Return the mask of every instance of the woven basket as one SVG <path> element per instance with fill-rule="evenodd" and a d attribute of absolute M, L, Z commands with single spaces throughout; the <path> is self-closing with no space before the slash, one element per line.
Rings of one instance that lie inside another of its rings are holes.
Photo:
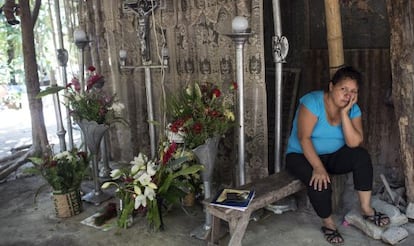
<path fill-rule="evenodd" d="M 187 195 L 183 197 L 182 201 L 182 205 L 187 207 L 191 207 L 194 206 L 195 202 L 195 194 L 191 192 L 187 194 L 185 194 Z"/>
<path fill-rule="evenodd" d="M 70 191 L 66 193 L 62 193 L 61 191 L 53 191 L 53 199 L 55 208 L 56 216 L 57 217 L 62 218 L 66 218 L 79 214 L 82 210 L 82 204 L 81 199 L 80 192 L 77 188 L 77 190 Z"/>

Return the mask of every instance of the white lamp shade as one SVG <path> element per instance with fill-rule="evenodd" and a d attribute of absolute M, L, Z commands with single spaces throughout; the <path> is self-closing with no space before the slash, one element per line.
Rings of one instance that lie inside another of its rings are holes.
<path fill-rule="evenodd" d="M 233 19 L 232 24 L 232 28 L 233 32 L 237 33 L 241 33 L 246 32 L 246 31 L 248 28 L 248 22 L 247 18 L 246 18 L 242 16 L 237 16 Z"/>
<path fill-rule="evenodd" d="M 122 49 L 119 51 L 119 57 L 122 59 L 126 59 L 127 57 L 127 51 Z"/>
<path fill-rule="evenodd" d="M 78 42 L 87 41 L 87 39 L 85 31 L 81 29 L 76 29 L 74 32 L 74 38 L 75 42 Z"/>

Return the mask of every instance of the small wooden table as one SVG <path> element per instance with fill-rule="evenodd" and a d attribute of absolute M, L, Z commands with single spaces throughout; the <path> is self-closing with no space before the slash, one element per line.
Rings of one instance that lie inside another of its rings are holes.
<path fill-rule="evenodd" d="M 305 188 L 301 181 L 293 177 L 285 171 L 283 171 L 278 173 L 270 175 L 266 177 L 236 188 L 239 189 L 248 189 L 252 188 L 256 191 L 255 196 L 245 211 L 241 211 L 229 208 L 218 207 L 211 205 L 209 201 L 204 201 L 207 210 L 212 216 L 212 222 L 211 237 L 208 245 L 216 245 L 220 231 L 221 220 L 227 221 L 229 225 L 230 235 L 231 238 L 229 244 L 231 246 L 240 246 L 252 213 L 253 212 L 299 191 Z"/>

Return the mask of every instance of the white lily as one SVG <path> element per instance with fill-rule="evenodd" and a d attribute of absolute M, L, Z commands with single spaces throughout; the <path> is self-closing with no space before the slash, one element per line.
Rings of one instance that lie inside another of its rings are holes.
<path fill-rule="evenodd" d="M 135 201 L 134 208 L 137 209 L 142 205 L 144 207 L 146 207 L 146 201 L 147 201 L 146 197 L 142 194 L 138 195 L 137 195 L 135 199 Z"/>
<path fill-rule="evenodd" d="M 155 190 L 156 189 L 158 188 L 156 184 L 152 182 L 148 184 L 147 187 L 149 187 Z"/>
<path fill-rule="evenodd" d="M 146 171 L 142 170 L 138 171 L 135 175 L 134 173 L 133 179 L 135 180 L 137 180 L 144 174 L 146 174 Z"/>
<path fill-rule="evenodd" d="M 110 174 L 111 178 L 115 180 L 120 178 L 122 174 L 121 170 L 119 169 L 113 169 Z"/>
<path fill-rule="evenodd" d="M 141 188 L 137 185 L 134 185 L 134 190 L 135 194 L 140 195 L 142 194 Z"/>
<path fill-rule="evenodd" d="M 146 186 L 144 192 L 145 198 L 146 196 L 149 200 L 153 200 L 155 198 L 156 194 L 154 190 L 154 189 L 151 188 L 147 186 L 147 188 Z"/>
<path fill-rule="evenodd" d="M 156 162 L 150 161 L 147 166 L 147 171 L 148 175 L 153 176 L 156 174 L 157 169 L 157 165 L 154 163 Z"/>
<path fill-rule="evenodd" d="M 144 186 L 146 186 L 150 184 L 151 180 L 151 176 L 149 175 L 147 174 L 149 173 L 143 173 L 138 179 L 139 182 Z"/>

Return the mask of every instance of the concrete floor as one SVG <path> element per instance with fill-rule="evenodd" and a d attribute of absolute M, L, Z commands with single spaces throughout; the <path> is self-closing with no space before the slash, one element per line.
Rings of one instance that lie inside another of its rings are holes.
<path fill-rule="evenodd" d="M 15 246 L 36 245 L 66 245 L 70 246 L 119 245 L 207 245 L 205 241 L 190 236 L 190 233 L 204 222 L 204 215 L 201 205 L 197 204 L 184 210 L 179 205 L 164 215 L 165 231 L 153 233 L 147 230 L 145 218 L 141 217 L 136 217 L 132 228 L 122 230 L 115 228 L 105 232 L 80 223 L 84 219 L 94 214 L 105 206 L 106 202 L 98 206 L 83 202 L 83 212 L 73 217 L 65 219 L 59 219 L 55 217 L 53 204 L 49 187 L 41 189 L 34 204 L 36 190 L 45 183 L 43 179 L 37 176 L 16 178 L 0 184 L 0 245 Z M 325 241 L 319 229 L 319 220 L 315 215 L 313 211 L 305 206 L 300 206 L 296 212 L 287 212 L 280 215 L 274 214 L 268 211 L 260 211 L 261 218 L 257 221 L 251 221 L 243 240 L 243 245 L 281 245 L 285 246 L 314 245 L 318 246 L 331 245 Z M 339 229 L 345 239 L 345 245 L 366 246 L 386 245 L 380 241 L 370 239 L 354 227 L 340 225 Z M 411 231 L 410 237 L 399 244 L 405 246 L 412 245 L 413 224 L 409 224 Z M 220 245 L 226 245 L 230 237 L 226 236 L 220 241 Z M 339 224 L 342 216 L 336 215 Z"/>

